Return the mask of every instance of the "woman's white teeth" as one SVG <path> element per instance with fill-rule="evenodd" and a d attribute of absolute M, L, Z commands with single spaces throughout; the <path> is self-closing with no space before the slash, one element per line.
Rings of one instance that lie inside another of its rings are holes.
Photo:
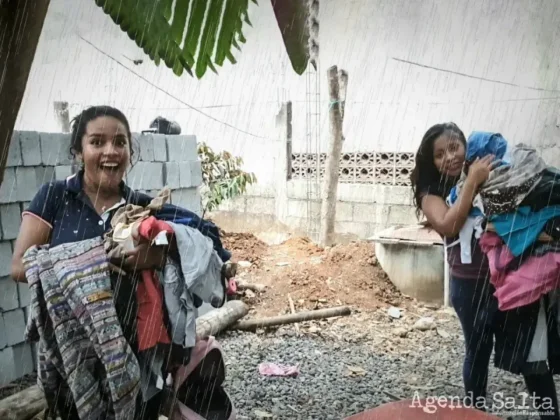
<path fill-rule="evenodd" d="M 100 165 L 105 168 L 105 167 L 108 168 L 114 168 L 118 166 L 118 164 L 116 163 L 108 163 Z"/>

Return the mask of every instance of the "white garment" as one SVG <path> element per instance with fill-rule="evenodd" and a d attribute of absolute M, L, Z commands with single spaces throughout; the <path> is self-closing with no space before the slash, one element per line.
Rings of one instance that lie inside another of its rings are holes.
<path fill-rule="evenodd" d="M 196 327 L 197 309 L 195 305 L 195 295 L 203 301 L 209 303 L 214 307 L 221 307 L 225 300 L 226 286 L 222 278 L 221 271 L 223 263 L 213 247 L 213 242 L 198 230 L 185 225 L 168 222 L 174 231 L 181 264 L 169 260 L 163 271 L 162 279 L 164 288 L 164 298 L 173 330 L 172 335 L 172 341 L 185 347 L 194 347 L 196 338 Z"/>
<path fill-rule="evenodd" d="M 543 298 L 541 297 L 538 317 L 534 335 L 529 353 L 527 358 L 527 362 L 533 362 L 544 361 L 548 359 L 548 339 L 547 322 Z"/>
<path fill-rule="evenodd" d="M 446 247 L 449 248 L 460 243 L 461 250 L 460 255 L 462 264 L 472 264 L 472 239 L 474 234 L 476 239 L 479 239 L 483 232 L 482 224 L 485 216 L 469 216 L 465 222 L 459 233 L 459 239 Z M 477 195 L 473 201 L 473 208 L 477 208 L 484 215 L 484 209 L 480 195 Z"/>
<path fill-rule="evenodd" d="M 479 239 L 483 231 L 482 226 L 484 218 L 483 216 L 477 216 L 475 217 L 468 217 L 459 234 L 459 241 L 461 249 L 460 255 L 462 264 L 472 264 L 472 239 L 474 234 L 475 238 Z"/>

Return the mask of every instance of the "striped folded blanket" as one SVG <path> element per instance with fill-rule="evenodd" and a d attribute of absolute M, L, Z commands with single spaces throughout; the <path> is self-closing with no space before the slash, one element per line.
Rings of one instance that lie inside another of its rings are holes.
<path fill-rule="evenodd" d="M 61 386 L 70 390 L 80 419 L 105 419 L 124 420 L 133 419 L 137 394 L 139 390 L 140 370 L 138 362 L 124 336 L 118 320 L 114 304 L 107 258 L 101 237 L 74 243 L 64 244 L 51 248 L 45 246 L 29 248 L 23 260 L 30 289 L 31 299 L 30 313 L 25 337 L 30 341 L 38 341 L 38 381 L 50 405 L 57 397 Z"/>

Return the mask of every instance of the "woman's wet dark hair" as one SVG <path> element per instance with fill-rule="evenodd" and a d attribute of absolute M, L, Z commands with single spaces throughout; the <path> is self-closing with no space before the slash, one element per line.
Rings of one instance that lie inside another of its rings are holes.
<path fill-rule="evenodd" d="M 446 197 L 456 181 L 456 179 L 443 179 L 439 171 L 434 163 L 434 143 L 440 136 L 444 135 L 460 140 L 466 148 L 466 139 L 463 133 L 455 123 L 450 122 L 435 125 L 428 129 L 422 140 L 415 157 L 415 166 L 410 177 L 413 193 L 413 202 L 416 208 L 417 215 L 420 216 L 421 212 L 421 202 L 422 196 L 428 188 L 433 193 Z"/>
<path fill-rule="evenodd" d="M 131 159 L 133 154 L 132 137 L 129 122 L 123 113 L 118 109 L 108 106 L 93 106 L 84 110 L 71 121 L 71 140 L 69 152 L 72 157 L 75 158 L 77 154 L 82 153 L 82 140 L 84 135 L 85 135 L 88 123 L 100 117 L 112 117 L 118 120 L 124 125 L 129 142 Z"/>

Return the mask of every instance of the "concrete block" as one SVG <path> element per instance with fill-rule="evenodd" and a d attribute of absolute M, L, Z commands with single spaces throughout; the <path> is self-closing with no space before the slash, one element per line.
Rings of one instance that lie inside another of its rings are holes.
<path fill-rule="evenodd" d="M 15 172 L 16 178 L 16 185 L 17 191 L 16 195 L 17 201 L 28 201 L 32 200 L 35 195 L 37 191 L 37 184 L 36 173 L 35 168 L 31 167 L 17 167 Z"/>
<path fill-rule="evenodd" d="M 191 181 L 191 186 L 196 187 L 201 186 L 203 182 L 202 171 L 201 162 L 197 160 L 194 160 L 190 162 L 191 170 L 191 176 L 190 183 Z"/>
<path fill-rule="evenodd" d="M 266 197 L 246 197 L 246 212 L 249 213 L 264 214 L 275 215 L 275 199 Z"/>
<path fill-rule="evenodd" d="M 19 139 L 19 132 L 14 131 L 11 139 L 8 151 L 6 163 L 6 167 L 11 167 L 20 166 L 23 164 L 22 157 L 22 152 Z"/>
<path fill-rule="evenodd" d="M 59 165 L 54 168 L 55 178 L 57 180 L 64 180 L 71 175 L 72 175 L 72 166 L 70 165 Z"/>
<path fill-rule="evenodd" d="M 179 167 L 182 163 L 174 162 L 168 162 L 164 164 L 164 174 L 165 172 L 164 181 L 165 185 L 172 189 L 176 189 L 181 187 L 180 176 L 180 171 Z M 190 165 L 189 168 L 190 170 Z"/>
<path fill-rule="evenodd" d="M 283 221 L 289 228 L 295 232 L 300 235 L 306 235 L 308 231 L 309 224 L 309 220 L 307 218 L 292 216 L 288 216 Z M 319 227 L 317 222 L 317 228 Z"/>
<path fill-rule="evenodd" d="M 6 385 L 18 378 L 15 375 L 15 370 L 13 358 L 13 353 L 10 348 L 6 348 L 0 351 L 0 385 Z"/>
<path fill-rule="evenodd" d="M 165 135 L 157 134 L 153 134 L 154 156 L 154 161 L 159 162 L 168 162 L 168 153 L 166 137 Z"/>
<path fill-rule="evenodd" d="M 316 219 L 320 219 L 321 205 L 320 201 L 312 201 L 300 200 L 288 199 L 288 206 L 287 217 L 293 217 L 309 219 L 309 218 Z"/>
<path fill-rule="evenodd" d="M 354 207 L 353 203 L 343 202 L 340 201 L 336 203 L 336 211 L 335 220 L 338 221 L 352 221 L 353 219 L 353 207 Z"/>
<path fill-rule="evenodd" d="M 360 202 L 374 203 L 392 205 L 392 204 L 403 205 L 412 205 L 412 195 L 410 187 L 402 186 L 389 186 L 374 184 L 340 184 L 338 190 L 338 198 L 343 201 Z"/>
<path fill-rule="evenodd" d="M 24 336 L 26 324 L 23 309 L 17 309 L 10 311 L 2 313 L 4 318 L 6 329 L 6 333 L 8 345 L 10 346 L 24 342 Z"/>
<path fill-rule="evenodd" d="M 192 166 L 193 162 L 178 162 L 179 167 L 180 177 L 180 188 L 187 188 L 196 187 L 200 185 L 200 183 L 195 185 L 193 181 L 193 173 Z"/>
<path fill-rule="evenodd" d="M 0 187 L 0 203 L 10 203 L 17 202 L 16 172 L 16 168 L 6 168 L 4 172 L 4 178 Z"/>
<path fill-rule="evenodd" d="M 21 213 L 22 213 L 28 209 L 31 202 L 29 201 L 25 202 L 22 202 L 21 205 Z"/>
<path fill-rule="evenodd" d="M 14 374 L 16 378 L 20 378 L 24 376 L 33 372 L 35 367 L 34 364 L 34 357 L 32 348 L 29 343 L 22 343 L 11 347 L 14 364 Z"/>
<path fill-rule="evenodd" d="M 407 225 L 419 222 L 417 218 L 414 207 L 410 206 L 395 205 L 391 205 L 389 208 L 389 214 L 387 220 L 387 227 L 394 225 Z"/>
<path fill-rule="evenodd" d="M 19 301 L 19 305 L 21 308 L 25 308 L 29 306 L 30 304 L 30 298 L 31 298 L 30 294 L 29 285 L 25 283 L 18 282 L 17 284 Z M 25 318 L 26 318 L 27 321 L 27 315 Z"/>
<path fill-rule="evenodd" d="M 295 180 L 287 182 L 287 194 L 289 199 L 296 199 L 305 200 L 309 199 L 314 200 L 321 200 L 321 191 L 320 186 L 315 185 L 314 183 L 300 180 Z M 338 190 L 340 190 L 341 184 L 338 185 Z"/>
<path fill-rule="evenodd" d="M 130 187 L 134 189 L 139 189 L 141 188 L 145 190 L 160 189 L 163 187 L 163 163 L 147 162 L 137 162 L 128 173 L 127 178 L 127 182 Z"/>
<path fill-rule="evenodd" d="M 0 218 L 2 229 L 2 239 L 7 240 L 16 239 L 21 225 L 21 206 L 17 203 L 10 204 L 0 205 Z"/>
<path fill-rule="evenodd" d="M 38 187 L 46 183 L 48 183 L 54 180 L 55 178 L 55 167 L 49 166 L 38 166 L 40 167 L 35 167 L 36 181 L 37 187 Z"/>
<path fill-rule="evenodd" d="M 11 275 L 11 270 L 12 248 L 10 242 L 6 241 L 2 241 L 4 242 L 0 242 L 0 277 L 8 276 Z"/>
<path fill-rule="evenodd" d="M 150 162 L 154 161 L 154 137 L 150 134 L 142 134 L 144 135 L 139 135 L 137 139 L 139 147 L 139 157 L 140 161 L 145 161 Z"/>
<path fill-rule="evenodd" d="M 69 153 L 69 149 L 71 136 L 70 134 L 52 133 L 41 133 L 40 136 L 42 163 L 47 166 L 66 165 L 71 165 L 71 157 Z"/>
<path fill-rule="evenodd" d="M 40 136 L 38 132 L 30 131 L 19 131 L 19 138 L 22 154 L 23 166 L 36 166 L 41 165 L 42 161 L 41 154 L 40 140 Z"/>
<path fill-rule="evenodd" d="M 172 204 L 192 211 L 200 215 L 202 209 L 201 208 L 200 196 L 197 189 L 193 188 L 184 188 L 182 189 L 177 189 L 172 191 L 171 196 L 171 200 Z"/>
<path fill-rule="evenodd" d="M 222 202 L 218 210 L 224 212 L 228 212 L 245 213 L 247 210 L 247 197 L 243 196 L 240 196 L 233 199 Z"/>
<path fill-rule="evenodd" d="M 198 159 L 197 148 L 197 143 L 196 136 L 192 135 L 182 136 L 166 136 L 168 156 L 168 160 L 172 162 L 192 161 Z"/>
<path fill-rule="evenodd" d="M 352 235 L 357 237 L 361 239 L 366 239 L 370 237 L 374 234 L 377 229 L 378 224 L 372 223 L 365 223 L 342 221 L 336 221 L 335 224 L 335 233 L 338 235 Z"/>
<path fill-rule="evenodd" d="M 374 223 L 382 225 L 386 225 L 388 223 L 389 213 L 390 206 L 382 204 L 372 203 L 355 203 L 354 206 L 353 216 L 352 221 L 360 223 Z"/>
<path fill-rule="evenodd" d="M 247 190 L 244 195 L 248 196 L 269 197 L 275 198 L 278 195 L 276 187 L 273 185 L 261 184 L 257 183 L 253 184 L 247 186 Z"/>
<path fill-rule="evenodd" d="M 5 323 L 2 314 L 0 314 L 0 350 L 4 349 L 7 345 L 7 340 Z"/>
<path fill-rule="evenodd" d="M 375 203 L 393 205 L 412 205 L 412 201 L 411 188 L 404 186 L 387 186 L 375 184 L 356 184 L 340 183 L 337 188 L 337 201 L 357 203 Z M 294 180 L 287 183 L 288 198 L 303 199 L 321 199 L 321 184 L 309 183 L 304 180 Z"/>

